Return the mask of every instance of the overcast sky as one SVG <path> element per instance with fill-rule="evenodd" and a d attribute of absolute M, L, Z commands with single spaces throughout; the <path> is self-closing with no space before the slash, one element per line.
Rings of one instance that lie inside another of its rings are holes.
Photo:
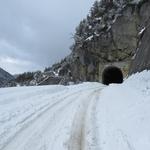
<path fill-rule="evenodd" d="M 85 18 L 89 11 L 94 1 L 95 0 L 0 0 L 0 66 L 4 69 L 13 74 L 29 71 L 37 70 L 42 69 L 47 66 L 49 66 L 63 58 L 70 53 L 69 48 L 73 42 L 71 38 L 75 30 L 75 28 L 79 23 L 81 19 Z"/>

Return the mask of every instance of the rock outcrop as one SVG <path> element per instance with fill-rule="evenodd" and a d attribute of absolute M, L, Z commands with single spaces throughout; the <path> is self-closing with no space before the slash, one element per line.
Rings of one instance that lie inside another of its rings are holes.
<path fill-rule="evenodd" d="M 9 87 L 16 86 L 15 79 L 12 75 L 1 68 L 0 69 L 0 87 Z"/>
<path fill-rule="evenodd" d="M 79 25 L 76 29 L 74 36 L 74 43 L 71 47 L 71 54 L 65 58 L 59 63 L 53 65 L 52 67 L 46 68 L 44 72 L 37 72 L 24 74 L 20 76 L 19 81 L 19 85 L 39 85 L 56 84 L 60 84 L 67 85 L 71 83 L 79 83 L 85 81 L 101 81 L 101 78 L 103 70 L 106 66 L 113 65 L 118 67 L 122 69 L 124 76 L 128 75 L 130 68 L 130 74 L 139 71 L 146 69 L 150 69 L 150 43 L 149 45 L 150 37 L 150 0 L 102 0 L 95 2 L 87 18 L 82 20 Z"/>
<path fill-rule="evenodd" d="M 131 74 L 145 70 L 145 69 L 150 70 L 150 1 L 147 0 L 146 2 L 141 5 L 139 12 L 140 19 L 141 23 L 140 21 L 141 31 L 139 33 L 139 38 L 138 47 L 136 48 L 135 57 L 134 55 L 133 60 L 131 65 L 130 74 Z"/>
<path fill-rule="evenodd" d="M 145 8 L 147 12 L 142 12 L 145 6 L 146 0 L 102 0 L 100 1 L 96 1 L 93 6 L 90 13 L 87 18 L 80 22 L 79 26 L 76 28 L 76 32 L 74 36 L 74 43 L 71 47 L 72 52 L 70 56 L 61 63 L 59 70 L 65 70 L 63 76 L 67 76 L 70 74 L 74 82 L 87 81 L 101 81 L 102 72 L 105 67 L 109 65 L 114 65 L 121 68 L 125 76 L 127 75 L 131 64 L 131 58 L 135 55 L 136 49 L 139 44 L 139 32 L 143 29 L 144 23 L 148 20 L 140 16 L 142 15 L 147 17 L 150 11 Z"/>

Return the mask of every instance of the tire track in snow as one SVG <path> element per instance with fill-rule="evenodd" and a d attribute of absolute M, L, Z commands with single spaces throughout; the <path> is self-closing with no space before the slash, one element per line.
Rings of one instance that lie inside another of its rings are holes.
<path fill-rule="evenodd" d="M 72 132 L 70 138 L 68 142 L 68 149 L 71 150 L 83 150 L 98 149 L 98 137 L 96 132 L 95 113 L 96 106 L 99 99 L 100 89 L 97 90 L 96 90 L 85 100 L 83 100 L 75 116 L 74 121 L 72 125 Z M 88 136 L 90 133 L 90 137 Z"/>
<path fill-rule="evenodd" d="M 40 108 L 36 110 L 37 111 L 33 113 L 28 116 L 19 122 L 17 122 L 16 127 L 20 128 L 18 129 L 16 129 L 18 131 L 14 131 L 16 130 L 14 129 L 13 130 L 14 133 L 9 138 L 9 135 L 7 139 L 7 135 L 10 129 L 8 128 L 9 129 L 5 128 L 7 129 L 3 131 L 5 132 L 0 135 L 1 139 L 3 138 L 4 141 L 6 137 L 6 142 L 4 142 L 1 144 L 0 145 L 0 149 L 2 149 L 10 143 L 14 138 L 15 137 L 21 132 L 30 126 L 34 122 L 45 114 L 46 112 L 55 107 L 58 105 L 62 105 L 60 104 L 63 103 L 66 99 L 68 97 L 76 95 L 75 96 L 79 93 L 77 92 L 78 93 L 68 94 L 62 97 L 57 99 L 56 102 L 52 103 L 54 104 L 48 104 L 50 103 L 45 104 L 45 106 Z"/>
<path fill-rule="evenodd" d="M 85 125 L 85 139 L 84 148 L 82 149 L 87 150 L 99 150 L 101 149 L 99 143 L 100 139 L 99 138 L 98 128 L 97 117 L 97 109 L 98 103 L 100 99 L 100 95 L 101 91 L 97 91 L 97 92 L 91 101 L 88 108 L 86 116 Z"/>
<path fill-rule="evenodd" d="M 21 127 L 13 136 L 9 137 L 5 143 L 5 145 L 3 142 L 3 147 L 0 148 L 1 149 L 5 149 L 5 146 L 7 150 L 7 145 L 9 145 L 9 143 L 13 142 L 14 138 L 19 137 L 21 134 L 23 132 L 32 126 L 32 124 L 38 120 L 42 120 L 38 118 L 41 118 L 46 114 L 52 109 L 53 109 L 57 106 L 62 104 L 67 99 L 71 99 L 69 98 L 72 97 L 73 97 L 70 102 L 70 100 L 68 102 L 68 104 L 64 104 L 64 106 L 62 106 L 62 108 L 60 108 L 61 111 L 65 109 L 64 108 L 68 108 L 66 107 L 70 104 L 69 103 L 73 102 L 78 95 L 80 95 L 81 92 L 84 92 L 84 90 L 82 91 L 75 91 L 72 93 L 66 95 L 60 98 L 54 103 L 51 105 L 47 105 L 46 109 L 45 106 L 42 110 L 35 114 L 35 115 L 32 119 L 32 116 L 31 116 L 24 121 L 28 121 L 24 123 L 25 122 L 21 122 Z M 96 88 L 91 89 L 93 88 L 89 89 L 90 90 L 92 90 Z M 60 114 L 60 112 L 55 114 L 58 114 L 56 115 Z M 86 91 L 88 91 L 87 88 Z M 45 130 L 45 128 L 42 129 Z"/>

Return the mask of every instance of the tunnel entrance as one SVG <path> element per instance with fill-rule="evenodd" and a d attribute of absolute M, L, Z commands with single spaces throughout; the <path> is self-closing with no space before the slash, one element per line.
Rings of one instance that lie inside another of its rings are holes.
<path fill-rule="evenodd" d="M 108 85 L 112 83 L 122 83 L 123 81 L 123 74 L 120 68 L 119 68 L 115 66 L 110 66 L 106 67 L 103 71 L 102 76 L 102 83 L 106 85 Z"/>

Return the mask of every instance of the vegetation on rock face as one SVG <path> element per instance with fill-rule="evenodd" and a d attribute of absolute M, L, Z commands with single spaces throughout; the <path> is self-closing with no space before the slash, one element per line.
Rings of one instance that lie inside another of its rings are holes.
<path fill-rule="evenodd" d="M 24 82 L 24 84 L 34 85 L 51 84 L 51 83 L 68 84 L 69 82 L 73 82 L 78 83 L 84 81 L 100 81 L 101 79 L 102 71 L 106 66 L 111 65 L 119 66 L 122 70 L 124 75 L 127 75 L 130 65 L 131 59 L 134 54 L 138 44 L 139 38 L 139 31 L 141 30 L 140 23 L 140 19 L 139 10 L 145 1 L 146 0 L 102 0 L 100 1 L 95 1 L 89 13 L 86 18 L 81 21 L 77 27 L 74 36 L 74 43 L 71 47 L 71 54 L 65 58 L 59 63 L 54 64 L 52 67 L 45 68 L 44 72 L 36 73 L 32 76 L 32 80 L 27 80 L 30 82 Z"/>
<path fill-rule="evenodd" d="M 34 79 L 34 73 L 32 72 L 26 72 L 22 74 L 21 74 L 16 77 L 16 82 L 19 83 L 24 84 L 28 82 L 29 82 Z"/>
<path fill-rule="evenodd" d="M 74 37 L 74 43 L 71 47 L 72 52 L 71 57 L 68 63 L 70 66 L 70 70 L 74 79 L 78 81 L 100 81 L 102 73 L 103 68 L 108 65 L 115 65 L 122 68 L 124 75 L 127 75 L 130 65 L 131 59 L 134 54 L 136 48 L 138 44 L 138 34 L 140 30 L 139 26 L 140 24 L 140 17 L 138 13 L 138 7 L 140 1 L 130 0 L 102 0 L 100 1 L 96 1 L 90 11 L 90 12 L 86 18 L 82 20 L 76 30 Z M 64 63 L 67 64 L 67 61 Z"/>
<path fill-rule="evenodd" d="M 62 60 L 61 62 L 57 63 L 50 67 L 45 68 L 44 72 L 36 71 L 38 72 L 30 72 L 19 75 L 16 79 L 17 83 L 21 85 L 32 85 L 55 84 L 68 84 L 71 82 L 78 83 L 84 81 L 101 81 L 102 72 L 105 67 L 111 65 L 117 66 L 122 69 L 124 76 L 128 75 L 128 71 L 129 71 L 131 60 L 136 52 L 137 54 L 139 47 L 142 49 L 145 47 L 140 42 L 146 41 L 147 46 L 146 51 L 149 49 L 148 42 L 149 31 L 144 37 L 145 29 L 147 28 L 150 16 L 150 4 L 148 0 L 102 0 L 100 1 L 95 1 L 89 13 L 86 18 L 82 20 L 76 28 L 74 36 L 74 42 L 71 47 L 71 54 Z M 136 61 L 132 64 L 133 68 L 131 72 L 136 72 L 137 65 L 138 59 L 142 56 L 149 58 L 149 55 L 143 55 L 140 51 L 136 57 Z M 145 60 L 141 62 L 145 65 Z"/>

